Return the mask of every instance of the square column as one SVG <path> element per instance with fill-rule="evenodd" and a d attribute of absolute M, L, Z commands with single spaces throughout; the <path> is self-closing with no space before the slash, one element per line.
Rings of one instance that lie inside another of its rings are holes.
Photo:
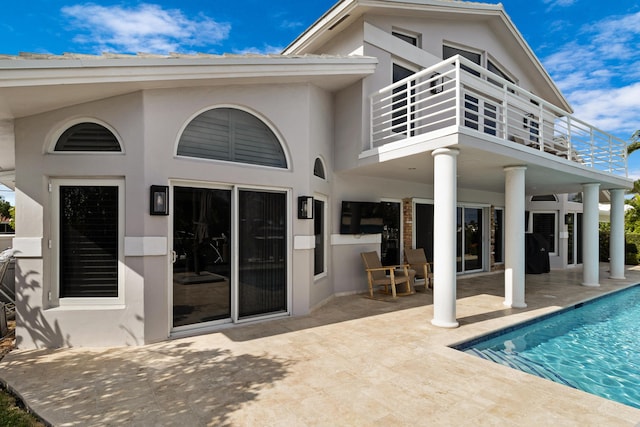
<path fill-rule="evenodd" d="M 588 184 L 583 184 L 583 240 L 583 280 L 582 285 L 595 287 L 599 286 L 599 237 L 598 233 L 599 211 L 599 183 L 590 183 Z"/>
<path fill-rule="evenodd" d="M 525 176 L 526 166 L 510 166 L 504 168 L 505 174 L 505 272 L 504 280 L 505 284 L 505 298 L 504 305 L 513 308 L 523 308 L 527 306 L 525 302 L 525 275 L 526 271 L 525 256 Z"/>
<path fill-rule="evenodd" d="M 609 249 L 610 257 L 610 279 L 625 279 L 624 273 L 625 257 L 624 215 L 624 199 L 625 189 L 610 189 L 611 200 L 610 221 L 610 245 Z"/>
<path fill-rule="evenodd" d="M 434 252 L 434 286 L 433 295 L 434 316 L 431 323 L 436 326 L 448 328 L 453 328 L 458 326 L 456 319 L 456 240 L 457 170 L 457 156 L 460 152 L 456 149 L 440 148 L 431 152 L 434 159 L 434 241 L 438 245 Z"/>

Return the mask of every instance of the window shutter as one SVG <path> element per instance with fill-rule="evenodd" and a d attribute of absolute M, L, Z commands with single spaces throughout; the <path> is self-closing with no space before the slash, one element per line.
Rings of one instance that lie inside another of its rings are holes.
<path fill-rule="evenodd" d="M 60 186 L 60 297 L 118 297 L 118 186 Z"/>
<path fill-rule="evenodd" d="M 228 161 L 234 162 L 286 168 L 286 159 L 280 143 L 275 135 L 266 124 L 256 117 L 244 111 L 230 108 L 220 108 L 207 111 L 194 118 L 187 126 L 180 138 L 177 154 L 181 156 Z"/>
<path fill-rule="evenodd" d="M 59 152 L 120 152 L 121 148 L 117 139 L 112 132 L 103 126 L 95 123 L 90 123 L 80 123 L 72 126 L 63 133 L 57 142 L 54 151 Z"/>

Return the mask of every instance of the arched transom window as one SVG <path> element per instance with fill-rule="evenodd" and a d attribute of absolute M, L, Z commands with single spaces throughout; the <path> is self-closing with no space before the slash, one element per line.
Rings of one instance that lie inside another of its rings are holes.
<path fill-rule="evenodd" d="M 286 157 L 278 139 L 271 129 L 260 119 L 244 111 L 232 108 L 216 108 L 202 113 L 196 117 L 187 125 L 180 138 L 177 150 L 178 156 L 219 160 L 283 168 L 287 167 Z"/>
<path fill-rule="evenodd" d="M 100 124 L 89 122 L 84 122 L 73 125 L 69 128 L 61 135 L 56 143 L 54 150 L 56 152 L 122 152 L 121 147 L 115 135 L 108 129 Z"/>

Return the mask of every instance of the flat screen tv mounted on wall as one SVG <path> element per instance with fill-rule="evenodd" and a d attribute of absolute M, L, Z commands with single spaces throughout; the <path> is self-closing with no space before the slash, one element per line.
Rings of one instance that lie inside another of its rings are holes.
<path fill-rule="evenodd" d="M 382 213 L 383 209 L 382 204 L 378 202 L 364 202 L 342 201 L 340 232 L 342 234 L 373 234 L 382 233 L 383 229 L 383 217 Z"/>

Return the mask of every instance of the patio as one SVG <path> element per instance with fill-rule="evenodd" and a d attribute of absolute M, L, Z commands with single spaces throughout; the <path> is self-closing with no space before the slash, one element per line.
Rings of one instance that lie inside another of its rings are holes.
<path fill-rule="evenodd" d="M 213 333 L 133 348 L 13 351 L 0 362 L 0 379 L 18 393 L 29 407 L 53 425 L 173 425 L 188 426 L 209 425 L 260 426 L 377 425 L 504 425 L 506 420 L 513 425 L 638 425 L 640 410 L 635 409 L 452 350 L 446 346 L 640 281 L 640 268 L 628 269 L 624 281 L 606 280 L 608 265 L 601 264 L 599 288 L 580 287 L 581 269 L 526 276 L 526 309 L 504 308 L 503 274 L 458 278 L 457 318 L 461 327 L 450 330 L 432 327 L 432 293 L 419 293 L 393 301 L 376 301 L 357 295 L 335 298 L 306 317 L 282 319 L 231 328 Z"/>

